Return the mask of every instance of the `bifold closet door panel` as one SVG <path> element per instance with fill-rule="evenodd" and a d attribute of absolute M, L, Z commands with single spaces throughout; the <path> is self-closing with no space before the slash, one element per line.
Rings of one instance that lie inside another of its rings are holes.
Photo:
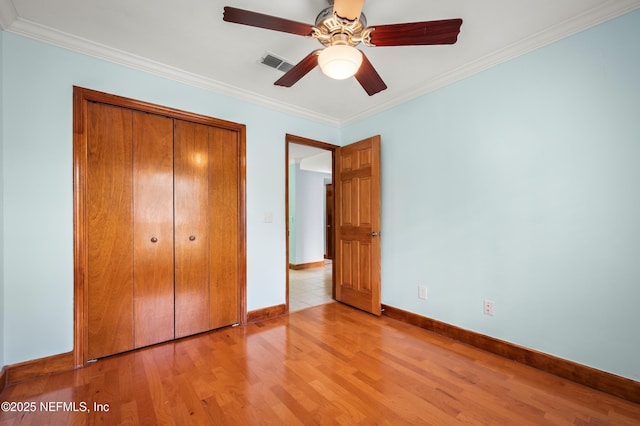
<path fill-rule="evenodd" d="M 208 178 L 209 172 L 208 127 L 204 125 L 174 120 L 174 173 L 175 233 L 175 334 L 176 338 L 209 330 L 209 221 Z"/>
<path fill-rule="evenodd" d="M 132 188 L 132 112 L 126 109 L 89 102 L 87 108 L 87 170 L 86 175 L 87 249 L 87 358 L 92 359 L 133 349 L 133 279 Z"/>
<path fill-rule="evenodd" d="M 173 222 L 173 119 L 147 113 L 135 112 L 133 131 L 133 190 L 134 270 L 134 330 L 135 348 L 174 339 L 174 245 Z"/>
<path fill-rule="evenodd" d="M 239 233 L 238 226 L 240 218 L 238 190 L 240 177 L 239 172 L 239 147 L 238 132 L 212 127 L 209 131 L 210 176 L 209 180 L 210 226 L 210 280 L 211 284 L 210 327 L 214 329 L 239 322 L 238 306 L 239 266 Z"/>

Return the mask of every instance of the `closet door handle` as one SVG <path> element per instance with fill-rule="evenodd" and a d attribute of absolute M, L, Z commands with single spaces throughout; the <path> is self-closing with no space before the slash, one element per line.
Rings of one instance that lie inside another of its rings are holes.
<path fill-rule="evenodd" d="M 190 241 L 194 241 L 196 240 L 196 236 L 194 235 L 190 235 L 189 238 Z"/>
<path fill-rule="evenodd" d="M 159 240 L 155 237 L 152 237 L 150 241 L 153 243 L 155 243 Z"/>

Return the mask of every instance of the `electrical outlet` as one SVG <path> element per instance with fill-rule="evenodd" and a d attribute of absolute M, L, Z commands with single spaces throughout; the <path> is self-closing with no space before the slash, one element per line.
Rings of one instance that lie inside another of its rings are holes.
<path fill-rule="evenodd" d="M 427 298 L 427 290 L 426 286 L 422 285 L 419 285 L 418 290 L 418 298 L 421 299 L 426 300 Z"/>
<path fill-rule="evenodd" d="M 485 315 L 493 316 L 494 314 L 494 303 L 493 301 L 485 300 L 483 302 L 483 311 Z"/>

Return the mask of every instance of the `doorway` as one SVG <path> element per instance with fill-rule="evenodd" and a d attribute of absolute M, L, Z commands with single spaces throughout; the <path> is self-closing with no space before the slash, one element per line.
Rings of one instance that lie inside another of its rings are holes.
<path fill-rule="evenodd" d="M 287 261 L 286 268 L 287 308 L 291 312 L 330 302 L 335 299 L 335 288 L 333 256 L 333 226 L 332 221 L 334 210 L 333 197 L 334 151 L 338 146 L 289 134 L 286 137 L 286 214 L 287 218 L 286 231 Z"/>

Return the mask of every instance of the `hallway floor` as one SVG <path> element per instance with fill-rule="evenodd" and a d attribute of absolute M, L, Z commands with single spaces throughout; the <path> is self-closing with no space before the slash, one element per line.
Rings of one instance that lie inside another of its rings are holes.
<path fill-rule="evenodd" d="M 292 312 L 310 307 L 332 302 L 332 264 L 330 260 L 325 262 L 323 267 L 298 270 L 289 269 L 289 311 Z"/>

